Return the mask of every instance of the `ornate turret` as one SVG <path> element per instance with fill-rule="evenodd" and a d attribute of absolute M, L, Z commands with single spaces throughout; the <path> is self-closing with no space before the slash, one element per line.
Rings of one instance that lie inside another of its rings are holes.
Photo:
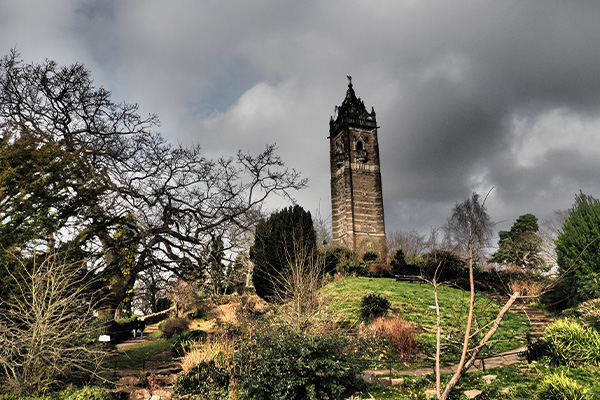
<path fill-rule="evenodd" d="M 348 76 L 349 83 L 345 98 L 340 106 L 335 108 L 335 116 L 332 116 L 330 123 L 330 132 L 336 131 L 345 123 L 358 124 L 376 127 L 375 112 L 372 107 L 371 114 L 367 111 L 363 101 L 357 97 L 353 88 L 352 80 L 351 76 Z"/>

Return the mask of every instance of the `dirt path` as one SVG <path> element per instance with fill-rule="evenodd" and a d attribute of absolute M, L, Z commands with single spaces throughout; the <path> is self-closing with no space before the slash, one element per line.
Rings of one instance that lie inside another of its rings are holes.
<path fill-rule="evenodd" d="M 139 332 L 137 337 L 135 338 L 131 337 L 131 338 L 127 340 L 117 344 L 117 348 L 120 349 L 128 347 L 142 343 L 148 341 L 151 333 L 156 332 L 158 329 L 157 324 L 153 325 L 151 325 L 146 327 L 144 331 L 144 337 L 142 338 L 139 337 Z"/>

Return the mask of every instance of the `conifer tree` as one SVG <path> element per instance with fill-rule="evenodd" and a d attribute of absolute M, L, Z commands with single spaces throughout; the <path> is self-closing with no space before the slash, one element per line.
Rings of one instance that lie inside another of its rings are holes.
<path fill-rule="evenodd" d="M 498 249 L 492 256 L 489 261 L 491 262 L 517 265 L 522 268 L 525 273 L 537 273 L 542 271 L 546 264 L 541 254 L 542 239 L 536 234 L 539 230 L 537 217 L 532 214 L 524 214 L 517 219 L 509 231 L 499 231 L 499 238 Z"/>
<path fill-rule="evenodd" d="M 574 306 L 586 300 L 600 297 L 600 200 L 580 192 L 577 196 L 573 206 L 570 210 L 557 239 L 556 248 L 559 270 L 565 282 L 564 289 L 569 305 Z"/>
<path fill-rule="evenodd" d="M 285 208 L 278 212 L 274 213 L 267 219 L 260 222 L 256 228 L 255 241 L 250 251 L 250 258 L 255 264 L 253 272 L 253 282 L 257 295 L 268 301 L 275 301 L 275 297 L 280 297 L 281 285 L 281 276 L 285 273 L 286 267 L 299 261 L 310 263 L 316 255 L 316 237 L 310 212 L 305 211 L 301 206 L 296 206 Z"/>

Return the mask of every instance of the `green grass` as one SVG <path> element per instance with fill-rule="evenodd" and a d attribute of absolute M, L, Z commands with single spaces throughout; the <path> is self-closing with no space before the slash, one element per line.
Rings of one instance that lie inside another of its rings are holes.
<path fill-rule="evenodd" d="M 548 367 L 534 363 L 530 365 L 523 363 L 466 374 L 461 379 L 451 395 L 450 399 L 464 399 L 464 390 L 477 389 L 484 392 L 476 398 L 490 400 L 530 400 L 535 398 L 535 393 L 539 390 L 539 386 L 544 377 L 555 373 L 562 374 L 576 381 L 589 390 L 588 394 L 590 399 L 600 399 L 600 369 L 587 367 L 571 368 L 564 367 L 556 368 Z M 425 390 L 435 388 L 435 379 L 433 374 L 421 377 L 412 377 L 404 376 L 404 384 L 393 387 L 385 387 L 373 385 L 362 393 L 362 398 L 379 400 L 390 399 L 406 400 L 425 399 Z M 486 375 L 496 375 L 489 385 L 481 378 Z M 449 373 L 442 376 L 442 383 L 446 384 L 450 377 Z"/>
<path fill-rule="evenodd" d="M 145 361 L 150 360 L 157 356 L 159 354 L 171 350 L 173 345 L 171 341 L 163 338 L 159 338 L 155 340 L 141 342 L 138 344 L 119 349 L 117 355 L 108 361 L 109 368 L 114 368 L 116 362 L 117 369 L 142 369 Z"/>
<path fill-rule="evenodd" d="M 422 330 L 419 341 L 425 354 L 431 356 L 435 351 L 435 323 L 436 319 L 433 287 L 425 283 L 398 282 L 391 278 L 348 277 L 329 284 L 323 288 L 323 294 L 332 300 L 328 307 L 329 311 L 339 315 L 349 324 L 355 324 L 359 322 L 361 298 L 372 293 L 381 295 L 390 301 L 393 312 L 397 313 L 405 319 L 418 325 Z M 462 341 L 462 331 L 466 323 L 469 299 L 469 292 L 442 285 L 439 289 L 440 303 L 444 335 L 451 334 L 454 340 Z M 499 328 L 486 349 L 486 353 L 498 353 L 517 348 L 525 344 L 525 335 L 529 327 L 529 321 L 517 314 L 509 312 L 505 316 Z M 486 297 L 477 294 L 474 328 L 482 328 L 485 333 L 501 307 Z M 446 362 L 451 363 L 456 356 L 456 352 L 445 351 Z"/>

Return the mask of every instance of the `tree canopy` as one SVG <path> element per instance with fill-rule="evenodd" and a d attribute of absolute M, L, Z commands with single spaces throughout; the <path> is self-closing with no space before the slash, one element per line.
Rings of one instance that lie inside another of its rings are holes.
<path fill-rule="evenodd" d="M 587 300 L 600 297 L 600 200 L 580 192 L 576 197 L 574 204 L 571 208 L 556 241 L 557 260 L 560 272 L 565 280 L 564 290 L 570 307 Z"/>
<path fill-rule="evenodd" d="M 452 210 L 452 215 L 448 220 L 445 228 L 448 239 L 456 250 L 458 254 L 469 260 L 475 260 L 481 257 L 484 249 L 489 246 L 491 235 L 492 223 L 483 202 L 480 201 L 481 196 L 474 192 L 471 197 L 460 203 L 457 203 Z"/>
<path fill-rule="evenodd" d="M 308 263 L 313 262 L 316 255 L 316 237 L 310 212 L 305 211 L 301 206 L 296 206 L 285 208 L 272 214 L 269 218 L 258 223 L 255 234 L 255 241 L 250 250 L 250 258 L 254 264 L 253 277 L 253 282 L 257 295 L 269 301 L 273 301 L 281 295 L 283 281 L 282 276 L 289 265 L 296 263 Z"/>
<path fill-rule="evenodd" d="M 545 265 L 545 261 L 541 255 L 542 249 L 542 240 L 537 233 L 539 231 L 538 220 L 533 214 L 524 214 L 517 218 L 517 219 L 509 231 L 499 231 L 499 238 L 498 249 L 489 260 L 490 262 L 512 264 L 523 268 L 524 272 L 531 273 L 539 272 Z"/>
<path fill-rule="evenodd" d="M 277 155 L 275 145 L 269 145 L 257 156 L 240 151 L 236 156 L 211 159 L 204 157 L 199 146 L 172 146 L 155 130 L 159 123 L 156 116 L 141 117 L 135 104 L 113 102 L 107 90 L 94 87 L 90 73 L 81 63 L 61 67 L 51 60 L 38 64 L 25 64 L 15 50 L 0 60 L 0 252 L 10 251 L 29 255 L 61 249 L 105 273 L 120 270 L 120 255 L 127 254 L 131 261 L 130 273 L 135 276 L 151 266 L 159 266 L 181 276 L 187 271 L 205 267 L 210 237 L 221 236 L 228 250 L 236 245 L 236 235 L 252 226 L 260 214 L 260 208 L 266 198 L 273 194 L 289 196 L 289 191 L 302 188 L 307 184 L 296 171 L 287 168 Z M 123 294 L 111 293 L 109 308 L 114 309 L 123 299 Z M 118 228 L 127 230 L 128 235 L 114 235 Z"/>

